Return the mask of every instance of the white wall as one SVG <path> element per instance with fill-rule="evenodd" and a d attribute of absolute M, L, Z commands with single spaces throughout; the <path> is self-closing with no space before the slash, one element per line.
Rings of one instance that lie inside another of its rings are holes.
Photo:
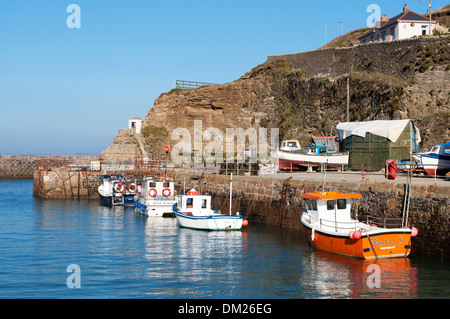
<path fill-rule="evenodd" d="M 134 127 L 136 131 L 136 133 L 140 134 L 142 127 L 142 120 L 130 119 L 129 122 L 129 129 L 131 129 L 133 128 L 133 124 L 134 122 Z"/>
<path fill-rule="evenodd" d="M 422 30 L 425 30 L 427 35 L 429 35 L 429 23 L 416 23 L 406 22 L 402 22 L 398 24 L 398 35 L 399 35 L 398 39 L 404 39 L 411 38 L 415 36 L 422 36 Z M 432 24 L 432 32 L 433 32 L 435 28 L 435 24 Z M 426 28 L 422 28 L 423 25 Z"/>

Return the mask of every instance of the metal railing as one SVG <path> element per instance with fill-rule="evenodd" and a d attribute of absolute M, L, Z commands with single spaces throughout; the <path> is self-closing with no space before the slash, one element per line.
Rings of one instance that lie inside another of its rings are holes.
<path fill-rule="evenodd" d="M 218 84 L 202 82 L 188 81 L 180 80 L 176 80 L 175 85 L 175 89 L 184 89 L 182 90 L 189 89 L 194 89 L 206 86 L 211 86 L 216 85 Z"/>
<path fill-rule="evenodd" d="M 365 222 L 369 225 L 377 227 L 390 229 L 391 228 L 400 228 L 403 226 L 405 219 L 403 218 L 384 218 L 369 216 L 367 216 L 367 221 Z"/>
<path fill-rule="evenodd" d="M 315 167 L 316 171 L 308 170 L 306 166 L 301 170 L 290 169 L 286 170 L 279 170 L 275 162 L 269 165 L 258 162 L 236 162 L 214 163 L 203 161 L 197 161 L 193 160 L 180 163 L 176 163 L 172 161 L 169 154 L 163 154 L 159 155 L 152 155 L 145 159 L 125 160 L 105 160 L 101 158 L 81 159 L 48 159 L 36 161 L 36 170 L 49 170 L 57 168 L 66 167 L 73 171 L 100 171 L 115 172 L 132 171 L 153 174 L 170 174 L 175 175 L 180 172 L 187 173 L 194 175 L 211 174 L 230 175 L 231 171 L 236 176 L 259 176 L 264 175 L 279 176 L 284 176 L 288 174 L 293 177 L 297 176 L 305 180 L 324 179 L 320 176 L 326 175 L 326 181 L 339 181 L 344 182 L 347 180 L 358 181 L 358 177 L 362 183 L 369 183 L 375 181 L 380 182 L 384 180 L 394 179 L 384 170 L 378 171 L 366 170 L 367 164 L 362 164 L 354 165 L 351 171 L 348 166 L 331 169 L 335 172 L 330 173 L 326 167 Z M 445 179 L 449 180 L 449 176 L 442 175 L 430 176 L 423 170 L 414 169 L 412 177 L 418 178 L 422 184 L 437 185 L 438 180 L 441 184 Z M 409 176 L 409 170 L 398 170 L 396 174 L 395 179 L 402 181 L 404 178 Z"/>
<path fill-rule="evenodd" d="M 391 229 L 398 228 L 402 228 L 405 218 L 388 218 L 368 216 L 363 230 L 372 230 L 378 228 Z M 323 219 L 319 219 L 319 224 L 321 229 L 327 228 L 332 231 L 338 232 L 353 231 L 360 230 L 363 222 L 357 221 L 348 221 L 350 222 L 336 221 Z M 308 222 L 311 223 L 311 215 L 306 215 L 309 217 Z"/>

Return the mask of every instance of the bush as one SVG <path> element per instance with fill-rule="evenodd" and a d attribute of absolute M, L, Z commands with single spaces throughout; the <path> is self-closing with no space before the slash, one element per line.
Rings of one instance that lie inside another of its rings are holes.
<path fill-rule="evenodd" d="M 430 65 L 425 63 L 424 62 L 421 66 L 421 67 L 425 72 L 428 68 L 429 70 Z"/>

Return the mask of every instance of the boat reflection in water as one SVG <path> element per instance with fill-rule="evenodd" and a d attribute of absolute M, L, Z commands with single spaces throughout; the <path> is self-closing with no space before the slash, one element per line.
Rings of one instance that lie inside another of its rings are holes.
<path fill-rule="evenodd" d="M 301 284 L 320 291 L 322 295 L 328 295 L 333 298 L 348 298 L 363 299 L 367 298 L 390 299 L 417 298 L 418 282 L 417 273 L 417 268 L 412 265 L 409 258 L 400 258 L 373 260 L 366 260 L 358 259 L 317 250 L 311 252 L 311 255 L 305 260 L 304 267 L 308 268 L 307 273 L 316 274 L 311 278 Z"/>

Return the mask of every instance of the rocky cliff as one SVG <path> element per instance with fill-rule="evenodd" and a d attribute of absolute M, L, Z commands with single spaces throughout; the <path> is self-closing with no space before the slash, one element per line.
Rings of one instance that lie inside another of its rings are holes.
<path fill-rule="evenodd" d="M 396 41 L 388 43 L 376 43 L 341 49 L 335 48 L 278 56 L 270 56 L 266 63 L 258 66 L 234 82 L 191 90 L 173 91 L 161 95 L 155 102 L 145 119 L 141 139 L 148 153 L 163 153 L 165 145 L 174 146 L 179 140 L 170 140 L 174 128 L 186 128 L 193 132 L 194 120 L 201 120 L 203 129 L 214 127 L 225 132 L 226 128 L 279 128 L 281 138 L 297 138 L 304 144 L 309 142 L 311 134 L 336 134 L 335 125 L 347 119 L 347 79 L 350 87 L 350 121 L 384 119 L 414 119 L 422 132 L 423 148 L 428 148 L 435 144 L 450 140 L 449 120 L 450 110 L 450 44 L 448 36 L 436 37 L 423 37 L 405 41 Z M 140 152 L 139 146 L 130 140 L 131 153 Z M 103 156 L 108 157 L 107 151 Z"/>

